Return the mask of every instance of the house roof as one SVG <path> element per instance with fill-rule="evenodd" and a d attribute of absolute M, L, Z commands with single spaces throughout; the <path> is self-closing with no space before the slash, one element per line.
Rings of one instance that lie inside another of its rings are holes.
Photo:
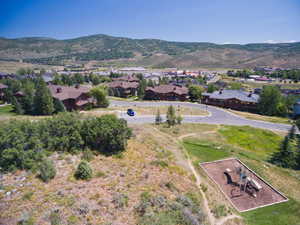
<path fill-rule="evenodd" d="M 1 83 L 0 84 L 0 89 L 4 89 L 9 87 L 8 86 Z"/>
<path fill-rule="evenodd" d="M 130 88 L 138 88 L 139 84 L 140 83 L 134 82 L 119 81 L 115 81 L 110 83 L 107 85 L 111 88 L 121 88 L 125 89 Z"/>
<path fill-rule="evenodd" d="M 150 91 L 161 94 L 171 93 L 175 93 L 179 95 L 186 94 L 188 94 L 188 89 L 186 87 L 182 87 L 174 85 L 160 85 L 152 88 L 153 87 L 148 87 L 147 86 L 146 91 Z"/>
<path fill-rule="evenodd" d="M 62 101 L 68 99 L 76 99 L 82 94 L 86 94 L 89 92 L 90 88 L 85 86 L 80 86 L 76 88 L 75 86 L 70 86 L 52 85 L 48 85 L 48 87 L 53 97 L 58 99 Z"/>
<path fill-rule="evenodd" d="M 132 76 L 128 75 L 129 76 L 124 76 L 112 79 L 115 81 L 122 81 L 133 82 L 137 82 L 140 80 L 136 77 Z"/>
<path fill-rule="evenodd" d="M 218 99 L 237 99 L 241 101 L 248 102 L 252 102 L 257 103 L 259 99 L 259 95 L 251 93 L 251 96 L 249 92 L 248 92 L 237 90 L 224 90 L 220 91 L 215 91 L 212 93 L 204 93 L 201 95 L 205 96 L 209 96 L 209 98 Z"/>

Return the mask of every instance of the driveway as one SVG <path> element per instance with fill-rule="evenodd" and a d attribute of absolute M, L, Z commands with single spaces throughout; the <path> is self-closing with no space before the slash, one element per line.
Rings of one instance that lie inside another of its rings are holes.
<path fill-rule="evenodd" d="M 221 108 L 214 107 L 196 103 L 182 102 L 155 101 L 136 101 L 132 102 L 126 101 L 122 101 L 110 100 L 110 107 L 131 107 L 136 106 L 143 107 L 150 107 L 167 106 L 172 105 L 175 107 L 182 107 L 180 106 L 188 107 L 192 107 L 197 108 L 202 110 L 206 110 L 211 114 L 208 116 L 201 116 L 183 115 L 183 123 L 196 123 L 217 124 L 232 125 L 236 125 L 240 126 L 247 125 L 258 128 L 287 132 L 291 127 L 291 125 L 285 124 L 274 123 L 247 119 L 242 117 L 226 111 Z M 126 119 L 130 123 L 141 123 L 139 124 L 148 123 L 154 123 L 155 117 L 154 115 L 137 115 L 133 117 L 128 116 L 125 112 L 119 113 L 119 117 Z M 162 115 L 163 120 L 165 120 L 165 115 Z"/>

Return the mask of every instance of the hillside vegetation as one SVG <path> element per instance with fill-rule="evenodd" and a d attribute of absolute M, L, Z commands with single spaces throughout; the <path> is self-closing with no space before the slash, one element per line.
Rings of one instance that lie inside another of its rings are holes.
<path fill-rule="evenodd" d="M 244 45 L 232 44 L 221 45 L 205 42 L 174 42 L 155 39 L 134 39 L 104 35 L 90 35 L 92 36 L 81 37 L 73 39 L 61 40 L 46 38 L 36 38 L 38 37 L 13 39 L 0 38 L 0 60 L 18 60 L 22 59 L 26 62 L 53 65 L 59 65 L 65 60 L 73 60 L 82 61 L 97 60 L 101 61 L 106 60 L 117 61 L 121 64 L 130 64 L 157 67 L 198 67 L 202 66 L 207 67 L 250 67 L 267 65 L 269 66 L 300 67 L 300 43 L 262 44 L 248 44 Z"/>

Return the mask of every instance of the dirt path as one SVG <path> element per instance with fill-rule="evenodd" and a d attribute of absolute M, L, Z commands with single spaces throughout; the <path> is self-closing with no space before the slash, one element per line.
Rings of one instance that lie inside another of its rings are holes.
<path fill-rule="evenodd" d="M 197 172 L 193 164 L 192 165 L 192 161 L 190 158 L 189 154 L 184 150 L 188 163 L 189 167 L 196 179 L 196 184 L 203 198 L 203 204 L 209 220 L 210 224 L 217 225 L 222 225 L 229 220 L 236 218 L 241 218 L 240 216 L 233 214 L 222 218 L 218 220 L 215 217 L 211 211 L 211 210 L 209 207 L 208 201 L 206 196 L 204 192 L 201 188 L 201 178 L 199 174 Z M 183 135 L 179 136 L 177 141 L 181 144 L 183 143 L 181 143 L 184 138 L 197 135 L 197 133 L 190 133 Z M 207 133 L 213 133 L 217 132 L 217 130 L 213 130 L 213 131 L 204 132 Z"/>
<path fill-rule="evenodd" d="M 241 217 L 237 215 L 233 215 L 235 214 L 231 215 L 230 215 L 222 218 L 218 220 L 215 224 L 216 225 L 222 225 L 226 223 L 228 221 L 236 218 L 241 219 Z"/>
<path fill-rule="evenodd" d="M 192 173 L 194 176 L 196 180 L 196 185 L 198 188 L 203 200 L 203 205 L 205 213 L 206 213 L 209 224 L 214 225 L 223 225 L 229 220 L 236 218 L 241 218 L 237 215 L 231 215 L 224 217 L 220 219 L 216 219 L 209 206 L 208 200 L 205 193 L 204 192 L 201 188 L 202 179 L 196 170 L 189 155 L 185 150 L 182 144 L 182 140 L 185 138 L 198 135 L 198 133 L 190 133 L 182 135 L 178 137 L 174 137 L 168 134 L 163 132 L 157 128 L 156 127 L 152 128 L 157 132 L 153 135 L 161 137 L 159 138 L 164 138 L 169 141 L 168 142 L 167 148 L 172 151 L 176 160 L 176 163 Z M 216 133 L 218 129 L 215 129 L 215 130 L 204 132 L 206 134 L 211 134 Z M 177 146 L 179 145 L 180 147 Z"/>
<path fill-rule="evenodd" d="M 208 219 L 209 223 L 214 225 L 216 220 L 215 216 L 211 213 L 211 211 L 209 207 L 208 201 L 204 192 L 201 188 L 201 180 L 200 176 L 196 171 L 194 167 L 190 158 L 189 154 L 184 150 L 184 152 L 186 156 L 189 167 L 193 174 L 196 179 L 196 183 L 197 187 L 198 187 L 203 199 L 203 205 L 205 209 Z M 178 138 L 177 142 L 179 142 L 179 144 L 183 144 L 181 142 L 184 138 L 197 135 L 195 134 L 197 133 L 188 133 L 190 134 L 186 134 L 179 137 Z"/>

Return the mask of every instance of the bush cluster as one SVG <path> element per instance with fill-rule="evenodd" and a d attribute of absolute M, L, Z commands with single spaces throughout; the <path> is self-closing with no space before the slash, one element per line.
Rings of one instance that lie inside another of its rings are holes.
<path fill-rule="evenodd" d="M 88 162 L 84 161 L 81 161 L 76 170 L 75 174 L 75 178 L 78 179 L 87 180 L 91 179 L 93 174 L 92 171 L 91 167 L 89 166 Z"/>
<path fill-rule="evenodd" d="M 127 142 L 131 135 L 131 131 L 125 120 L 119 119 L 113 115 L 106 115 L 96 118 L 91 117 L 86 119 L 81 118 L 79 114 L 73 113 L 61 113 L 50 118 L 38 121 L 33 121 L 25 120 L 23 121 L 17 120 L 1 123 L 0 128 L 0 167 L 2 171 L 12 171 L 16 169 L 38 169 L 38 162 L 42 162 L 48 154 L 55 151 L 75 153 L 87 148 L 97 151 L 103 154 L 109 155 L 121 152 L 125 149 Z"/>
<path fill-rule="evenodd" d="M 46 160 L 42 162 L 40 166 L 40 178 L 45 182 L 47 182 L 55 177 L 56 173 L 56 170 L 52 161 L 48 160 Z"/>
<path fill-rule="evenodd" d="M 141 197 L 140 203 L 135 207 L 135 209 L 139 217 L 138 222 L 139 225 L 148 225 L 152 224 L 163 225 L 179 224 L 186 225 L 199 225 L 204 223 L 206 217 L 199 206 L 199 202 L 196 202 L 187 195 L 178 196 L 175 201 L 171 201 L 167 199 L 162 195 L 152 196 L 147 193 L 143 193 Z"/>

